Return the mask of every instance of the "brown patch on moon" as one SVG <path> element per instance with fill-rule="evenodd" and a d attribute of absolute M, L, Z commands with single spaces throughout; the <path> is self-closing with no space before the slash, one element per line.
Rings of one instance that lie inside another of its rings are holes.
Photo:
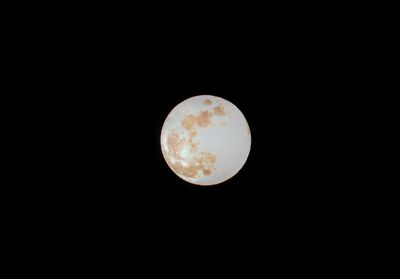
<path fill-rule="evenodd" d="M 211 123 L 212 113 L 208 111 L 203 111 L 197 116 L 196 116 L 192 114 L 185 116 L 181 122 L 181 124 L 186 130 L 191 131 L 194 127 L 196 125 L 200 127 L 204 128 L 208 127 Z"/>
<path fill-rule="evenodd" d="M 208 152 L 200 152 L 196 154 L 198 150 L 198 143 L 194 142 L 193 139 L 197 134 L 196 126 L 203 128 L 208 127 L 211 123 L 211 119 L 213 115 L 210 111 L 201 111 L 197 116 L 192 114 L 186 115 L 181 122 L 182 127 L 189 132 L 187 137 L 181 136 L 175 131 L 169 132 L 167 140 L 168 151 L 165 157 L 168 164 L 176 174 L 189 178 L 198 178 L 199 172 L 200 170 L 206 176 L 210 176 L 215 168 L 214 164 L 216 161 L 216 156 Z M 190 156 L 182 156 L 181 151 L 186 148 L 190 150 L 189 152 Z"/>
<path fill-rule="evenodd" d="M 216 160 L 216 156 L 208 152 L 203 152 L 201 153 L 203 158 L 204 163 L 215 163 Z"/>
<path fill-rule="evenodd" d="M 225 111 L 223 106 L 220 105 L 216 107 L 213 110 L 215 115 L 219 116 L 223 116 L 226 115 Z"/>
<path fill-rule="evenodd" d="M 214 168 L 214 164 L 216 161 L 216 157 L 214 154 L 207 152 L 201 152 L 195 156 L 191 157 L 184 158 L 180 155 L 183 148 L 188 148 L 187 144 L 191 148 L 190 152 L 194 154 L 197 150 L 197 144 L 192 141 L 192 132 L 188 139 L 181 137 L 177 132 L 173 131 L 168 134 L 167 140 L 168 152 L 164 152 L 166 153 L 164 157 L 171 168 L 176 174 L 184 176 L 188 178 L 198 178 L 198 172 L 202 171 L 203 174 L 207 176 L 211 175 Z M 184 161 L 187 164 L 183 164 Z"/>
<path fill-rule="evenodd" d="M 190 137 L 192 138 L 197 135 L 197 131 L 195 129 L 191 129 L 193 130 L 190 130 Z"/>
<path fill-rule="evenodd" d="M 182 165 L 183 164 L 179 162 L 175 162 L 175 164 L 170 165 L 172 169 L 173 169 L 175 173 L 183 176 L 191 178 L 195 178 L 197 177 L 197 173 L 199 169 L 199 167 L 197 166 L 192 166 L 186 167 Z"/>
<path fill-rule="evenodd" d="M 179 134 L 175 132 L 171 132 L 168 136 L 167 140 L 168 152 L 174 156 L 175 157 L 179 156 L 179 154 L 180 150 L 184 147 L 185 143 L 185 140 L 179 137 Z"/>
<path fill-rule="evenodd" d="M 192 128 L 197 122 L 197 117 L 191 114 L 186 116 L 185 116 L 181 123 L 181 124 L 184 128 L 188 130 L 192 129 Z"/>
<path fill-rule="evenodd" d="M 205 99 L 205 101 L 204 99 L 202 103 L 205 105 L 211 105 L 212 103 L 213 102 L 209 99 Z"/>
<path fill-rule="evenodd" d="M 198 143 L 193 142 L 192 136 L 191 138 L 190 136 L 188 143 L 189 143 L 191 147 L 191 151 L 196 151 L 198 146 Z"/>
<path fill-rule="evenodd" d="M 197 124 L 199 126 L 204 128 L 210 125 L 211 124 L 211 120 L 212 114 L 208 111 L 202 111 L 198 117 Z"/>

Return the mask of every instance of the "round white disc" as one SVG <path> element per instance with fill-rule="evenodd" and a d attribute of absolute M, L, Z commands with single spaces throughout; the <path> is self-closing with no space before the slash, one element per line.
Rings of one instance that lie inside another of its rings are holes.
<path fill-rule="evenodd" d="M 170 112 L 163 125 L 161 133 L 161 149 L 166 162 L 176 175 L 188 182 L 199 185 L 213 185 L 226 181 L 235 175 L 244 165 L 250 152 L 251 138 L 249 126 L 244 116 L 238 108 L 230 102 L 219 97 L 208 95 L 203 95 L 190 98 L 180 103 Z"/>

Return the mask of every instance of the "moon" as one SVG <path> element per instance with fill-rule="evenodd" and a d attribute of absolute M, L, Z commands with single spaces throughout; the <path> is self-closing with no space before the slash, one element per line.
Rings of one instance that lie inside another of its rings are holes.
<path fill-rule="evenodd" d="M 245 164 L 249 155 L 251 144 L 251 135 L 249 126 L 242 112 L 232 103 L 220 97 L 209 95 L 202 95 L 189 98 L 178 104 L 168 115 L 163 125 L 160 138 L 163 157 L 170 168 L 177 176 L 190 183 L 203 186 L 209 186 L 221 183 L 235 176 Z"/>

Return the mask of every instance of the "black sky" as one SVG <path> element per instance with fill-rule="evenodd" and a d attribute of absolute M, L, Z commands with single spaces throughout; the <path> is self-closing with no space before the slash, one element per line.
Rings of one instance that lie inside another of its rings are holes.
<path fill-rule="evenodd" d="M 352 158 L 344 155 L 344 148 L 356 123 L 348 122 L 347 117 L 354 103 L 354 87 L 348 83 L 354 77 L 352 61 L 347 59 L 348 47 L 336 39 L 331 25 L 300 20 L 302 15 L 290 21 L 282 17 L 254 17 L 254 24 L 247 27 L 239 23 L 205 27 L 202 20 L 196 28 L 183 28 L 182 21 L 172 25 L 154 24 L 124 16 L 110 22 L 102 20 L 73 25 L 58 26 L 42 35 L 36 32 L 31 41 L 33 55 L 24 71 L 35 73 L 31 81 L 26 81 L 37 93 L 24 100 L 40 103 L 44 109 L 34 108 L 42 121 L 31 120 L 35 128 L 33 134 L 46 151 L 36 148 L 44 163 L 32 162 L 41 169 L 40 186 L 27 191 L 40 198 L 35 206 L 42 207 L 45 215 L 61 228 L 88 232 L 88 237 L 95 240 L 97 232 L 108 233 L 124 246 L 131 235 L 140 234 L 138 241 L 150 237 L 153 243 L 173 243 L 174 235 L 191 243 L 191 237 L 196 237 L 196 243 L 211 241 L 209 235 L 214 236 L 228 247 L 233 247 L 227 236 L 241 237 L 240 231 L 245 231 L 244 242 L 273 241 L 298 244 L 308 237 L 317 238 L 326 231 L 335 231 L 334 223 L 354 220 L 347 213 L 357 192 L 346 177 L 352 170 Z M 215 95 L 231 101 L 243 112 L 250 126 L 252 143 L 248 161 L 237 175 L 222 184 L 210 187 L 195 186 L 182 180 L 171 171 L 162 157 L 159 140 L 162 125 L 169 112 L 180 102 L 190 97 L 203 94 Z M 32 41 L 49 42 L 35 45 Z"/>
<path fill-rule="evenodd" d="M 82 195 L 82 203 L 102 208 L 105 204 L 126 209 L 137 206 L 160 215 L 178 208 L 187 215 L 217 212 L 251 212 L 256 215 L 267 210 L 290 214 L 311 210 L 315 214 L 319 214 L 317 208 L 331 202 L 334 180 L 329 158 L 336 147 L 331 143 L 335 136 L 328 128 L 331 124 L 333 107 L 338 97 L 330 72 L 325 72 L 318 54 L 305 48 L 292 53 L 288 43 L 267 43 L 255 53 L 252 47 L 244 48 L 228 43 L 213 47 L 212 42 L 206 40 L 201 43 L 191 42 L 195 47 L 163 50 L 161 56 L 157 51 L 132 54 L 125 47 L 120 55 L 115 48 L 107 57 L 93 63 L 100 55 L 96 55 L 88 61 L 86 69 L 81 63 L 70 65 L 64 100 L 61 105 L 68 113 L 64 118 L 71 132 L 65 139 L 70 173 L 67 177 L 74 190 L 69 195 L 76 197 Z M 252 133 L 252 146 L 248 161 L 242 170 L 229 181 L 214 187 L 200 187 L 192 185 L 178 178 L 169 168 L 162 157 L 159 140 L 163 121 L 175 105 L 189 97 L 201 94 L 209 94 L 222 97 L 236 104 L 247 118 Z M 289 47 L 281 49 L 282 44 Z"/>

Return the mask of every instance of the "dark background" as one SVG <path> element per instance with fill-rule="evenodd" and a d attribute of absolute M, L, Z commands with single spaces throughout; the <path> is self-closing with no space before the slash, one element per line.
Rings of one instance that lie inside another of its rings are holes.
<path fill-rule="evenodd" d="M 343 28 L 324 11 L 308 17 L 292 7 L 243 17 L 230 14 L 234 20 L 226 20 L 218 11 L 212 18 L 184 13 L 186 20 L 160 20 L 161 12 L 145 19 L 126 13 L 98 13 L 88 10 L 79 15 L 52 13 L 46 19 L 38 18 L 39 25 L 23 25 L 25 43 L 18 45 L 24 66 L 22 70 L 31 78 L 21 81 L 33 94 L 18 97 L 33 110 L 35 117 L 24 119 L 27 126 L 32 127 L 28 149 L 35 152 L 26 163 L 34 169 L 28 178 L 39 186 L 24 191 L 34 210 L 25 213 L 34 220 L 34 227 L 44 224 L 50 228 L 45 237 L 63 238 L 63 245 L 87 249 L 88 253 L 121 247 L 129 251 L 144 243 L 151 259 L 153 249 L 165 246 L 163 257 L 170 257 L 169 252 L 178 250 L 182 257 L 193 251 L 221 250 L 208 254 L 208 259 L 240 249 L 272 250 L 277 259 L 290 250 L 299 257 L 312 246 L 315 253 L 341 245 L 343 237 L 349 237 L 351 227 L 359 220 L 360 209 L 354 201 L 358 198 L 357 178 L 348 177 L 354 170 L 352 147 L 358 144 L 349 136 L 358 127 L 357 118 L 348 117 L 359 99 L 355 94 L 359 48 L 351 42 L 359 32 L 356 26 Z M 232 102 L 243 112 L 251 128 L 252 146 L 247 163 L 235 177 L 219 185 L 208 187 L 195 186 L 180 179 L 170 170 L 162 156 L 159 142 L 162 125 L 169 112 L 181 101 L 199 94 L 216 95 Z"/>
<path fill-rule="evenodd" d="M 337 157 L 341 139 L 335 132 L 343 107 L 336 104 L 345 102 L 346 97 L 337 91 L 342 68 L 333 61 L 329 50 L 313 50 L 313 39 L 301 36 L 297 39 L 282 39 L 277 35 L 259 44 L 252 42 L 249 46 L 233 41 L 214 38 L 166 38 L 149 44 L 155 49 L 144 47 L 134 48 L 131 40 L 126 44 L 113 41 L 116 45 L 105 44 L 99 49 L 96 40 L 90 40 L 86 52 L 78 48 L 71 61 L 65 60 L 66 66 L 56 87 L 65 91 L 55 97 L 64 114 L 63 124 L 68 128 L 61 131 L 62 153 L 67 158 L 62 165 L 63 176 L 56 178 L 57 183 L 65 181 L 65 188 L 56 191 L 62 201 L 75 203 L 73 211 L 80 217 L 89 214 L 91 220 L 107 218 L 115 222 L 137 217 L 145 222 L 175 222 L 181 226 L 192 225 L 201 227 L 206 234 L 217 227 L 225 228 L 224 221 L 233 226 L 244 226 L 249 222 L 257 226 L 270 222 L 277 226 L 316 225 L 338 212 L 337 197 L 344 203 L 345 196 L 337 174 L 342 171 Z M 159 141 L 163 121 L 175 105 L 189 97 L 201 94 L 210 94 L 222 97 L 236 104 L 247 118 L 252 134 L 252 146 L 249 158 L 243 169 L 229 181 L 213 187 L 200 187 L 184 182 L 171 171 L 162 157 Z M 302 47 L 303 40 L 308 46 Z"/>

